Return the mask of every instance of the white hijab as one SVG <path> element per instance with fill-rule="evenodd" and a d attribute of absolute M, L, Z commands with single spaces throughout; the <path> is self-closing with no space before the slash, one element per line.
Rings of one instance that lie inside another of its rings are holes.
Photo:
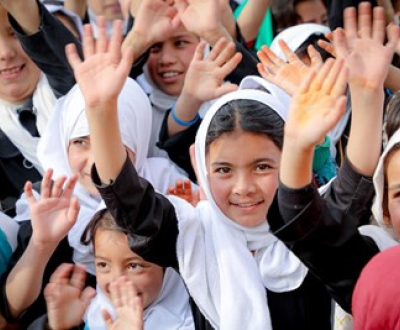
<path fill-rule="evenodd" d="M 201 201 L 195 209 L 184 206 L 177 198 L 169 197 L 174 205 L 179 222 L 179 234 L 177 244 L 177 252 L 180 272 L 193 299 L 214 328 L 219 329 L 272 329 L 265 288 L 275 292 L 285 292 L 297 289 L 302 283 L 307 273 L 307 269 L 293 253 L 269 231 L 269 226 L 267 222 L 255 228 L 247 228 L 239 225 L 224 215 L 215 202 L 209 186 L 206 162 L 205 140 L 210 123 L 216 112 L 224 105 L 233 100 L 256 100 L 274 109 L 281 118 L 285 120 L 287 110 L 274 95 L 258 90 L 240 90 L 224 96 L 215 102 L 206 115 L 198 131 L 195 144 L 196 152 L 196 161 L 201 185 L 204 190 L 207 200 Z M 254 257 L 250 251 L 255 251 Z"/>
<path fill-rule="evenodd" d="M 372 208 L 374 216 L 379 225 L 387 231 L 391 237 L 395 238 L 398 242 L 400 239 L 400 233 L 397 233 L 392 226 L 384 221 L 383 208 L 384 193 L 384 189 L 385 179 L 384 181 L 385 173 L 384 164 L 386 157 L 389 152 L 396 144 L 400 143 L 400 130 L 397 130 L 389 140 L 387 145 L 379 160 L 378 165 L 376 169 L 373 177 L 373 181 L 375 190 L 375 198 L 374 203 Z"/>
<path fill-rule="evenodd" d="M 37 170 L 41 173 L 43 173 L 43 169 L 37 156 L 37 148 L 40 138 L 38 137 L 34 137 L 23 127 L 18 118 L 17 109 L 21 107 L 24 104 L 16 104 L 0 99 L 0 114 L 1 118 L 0 123 L 0 128 L 10 140 L 20 151 L 25 158 L 32 163 Z M 56 101 L 56 98 L 51 88 L 45 75 L 43 73 L 39 80 L 33 95 L 33 109 L 37 117 L 36 124 L 39 134 L 42 135 L 44 131 Z"/>
<path fill-rule="evenodd" d="M 147 97 L 139 86 L 131 78 L 127 80 L 118 98 L 118 118 L 122 140 L 125 146 L 134 152 L 136 156 L 135 165 L 139 175 L 147 179 L 159 191 L 166 192 L 168 186 L 183 178 L 166 159 L 147 159 L 147 150 L 150 138 L 151 116 L 151 108 Z M 52 117 L 43 135 L 38 148 L 38 157 L 44 169 L 53 168 L 54 172 L 53 178 L 57 178 L 63 175 L 69 177 L 73 174 L 70 168 L 68 158 L 68 146 L 71 139 L 91 135 L 85 113 L 85 101 L 79 88 L 76 84 L 66 96 L 58 100 Z M 90 248 L 81 244 L 80 239 L 88 223 L 98 208 L 101 199 L 90 195 L 84 187 L 77 183 L 74 192 L 80 203 L 81 207 L 77 221 L 70 231 L 68 237 L 70 245 L 74 248 L 74 261 L 85 264 L 90 272 L 94 274 L 94 260 Z M 20 221 L 29 219 L 29 208 L 25 196 L 17 202 L 17 213 L 16 220 Z"/>
<path fill-rule="evenodd" d="M 194 330 L 194 324 L 191 310 L 189 302 L 189 296 L 184 285 L 182 280 L 177 272 L 171 268 L 167 268 L 164 275 L 162 287 L 155 301 L 145 309 L 143 317 L 144 321 L 144 330 Z M 107 297 L 103 293 L 99 286 L 97 286 L 97 295 L 91 302 L 85 316 L 85 322 L 88 326 L 89 330 L 107 330 L 106 325 L 101 315 L 101 310 L 106 309 L 115 320 L 116 316 L 115 308 Z"/>

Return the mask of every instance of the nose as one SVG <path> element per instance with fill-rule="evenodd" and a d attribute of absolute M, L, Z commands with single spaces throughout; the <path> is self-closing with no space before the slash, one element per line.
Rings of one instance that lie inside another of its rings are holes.
<path fill-rule="evenodd" d="M 3 61 L 11 59 L 16 56 L 16 51 L 15 46 L 16 48 L 15 42 L 20 42 L 17 40 L 7 40 L 3 37 L 0 37 L 0 60 L 4 60 Z"/>
<path fill-rule="evenodd" d="M 172 48 L 171 46 L 165 45 L 162 50 L 160 55 L 159 62 L 160 65 L 164 66 L 172 64 L 176 62 L 176 57 Z"/>
<path fill-rule="evenodd" d="M 245 173 L 238 173 L 236 176 L 234 185 L 233 192 L 238 195 L 247 195 L 255 192 L 256 190 L 256 186 L 255 179 L 252 175 Z"/>
<path fill-rule="evenodd" d="M 125 274 L 123 269 L 122 269 L 119 267 L 114 267 L 112 270 L 112 282 L 116 281 L 118 279 Z"/>

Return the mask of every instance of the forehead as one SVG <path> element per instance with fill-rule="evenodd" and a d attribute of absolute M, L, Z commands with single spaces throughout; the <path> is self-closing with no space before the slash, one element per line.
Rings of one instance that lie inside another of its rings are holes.
<path fill-rule="evenodd" d="M 190 38 L 194 39 L 199 40 L 199 37 L 195 34 L 191 32 L 189 32 L 181 23 L 179 26 L 171 36 L 166 40 L 164 42 L 171 40 L 175 40 L 181 38 Z"/>

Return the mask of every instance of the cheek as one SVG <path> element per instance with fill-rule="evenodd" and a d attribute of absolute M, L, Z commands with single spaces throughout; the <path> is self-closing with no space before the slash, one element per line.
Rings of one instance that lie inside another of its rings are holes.
<path fill-rule="evenodd" d="M 400 202 L 397 200 L 390 200 L 388 204 L 388 209 L 390 218 L 390 222 L 391 222 L 394 229 L 399 235 L 400 233 Z"/>
<path fill-rule="evenodd" d="M 210 191 L 212 196 L 218 207 L 220 207 L 220 208 L 229 200 L 229 196 L 232 188 L 231 188 L 229 183 L 228 180 L 219 180 L 215 178 L 211 177 L 209 180 Z"/>

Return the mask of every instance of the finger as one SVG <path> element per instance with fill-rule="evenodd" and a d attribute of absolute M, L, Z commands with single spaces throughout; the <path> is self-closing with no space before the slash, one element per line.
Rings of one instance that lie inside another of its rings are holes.
<path fill-rule="evenodd" d="M 331 69 L 335 62 L 333 59 L 328 59 L 321 68 L 318 72 L 318 73 L 313 80 L 313 81 L 310 87 L 311 88 L 314 90 L 319 90 L 321 89 L 326 78 Z"/>
<path fill-rule="evenodd" d="M 84 304 L 85 308 L 89 305 L 91 300 L 96 296 L 96 292 L 94 288 L 90 287 L 86 287 L 83 291 L 81 295 L 81 300 Z"/>
<path fill-rule="evenodd" d="M 113 325 L 114 321 L 113 321 L 112 317 L 108 311 L 104 309 L 101 310 L 101 315 L 103 319 L 106 324 L 107 329 L 111 329 Z"/>
<path fill-rule="evenodd" d="M 237 53 L 231 57 L 220 69 L 218 72 L 219 78 L 222 80 L 224 80 L 228 74 L 229 74 L 238 66 L 242 59 L 242 55 L 241 53 Z"/>
<path fill-rule="evenodd" d="M 372 38 L 377 41 L 381 44 L 383 44 L 384 40 L 385 40 L 386 24 L 385 12 L 383 7 L 374 7 L 373 12 L 372 33 Z"/>
<path fill-rule="evenodd" d="M 361 2 L 358 7 L 358 35 L 363 38 L 371 38 L 372 34 L 372 19 L 371 4 L 368 2 Z"/>
<path fill-rule="evenodd" d="M 387 29 L 387 33 L 388 41 L 385 46 L 394 51 L 399 41 L 400 31 L 400 27 L 392 23 L 388 25 Z"/>
<path fill-rule="evenodd" d="M 120 61 L 120 60 L 122 56 L 121 47 L 123 40 L 123 24 L 121 20 L 115 20 L 113 23 L 113 30 L 111 38 L 109 42 L 109 49 L 115 58 L 116 62 Z"/>
<path fill-rule="evenodd" d="M 71 177 L 67 182 L 63 191 L 63 197 L 70 199 L 72 195 L 75 187 L 78 180 L 78 176 L 79 175 L 75 174 L 71 176 Z"/>
<path fill-rule="evenodd" d="M 24 191 L 30 208 L 31 207 L 37 202 L 37 201 L 35 197 L 34 196 L 32 188 L 32 183 L 29 181 L 27 181 L 24 187 Z"/>
<path fill-rule="evenodd" d="M 66 284 L 69 283 L 70 274 L 74 268 L 74 264 L 64 263 L 63 263 L 54 271 L 50 278 L 49 282 L 52 283 Z"/>
<path fill-rule="evenodd" d="M 227 42 L 222 50 L 217 57 L 215 61 L 215 62 L 219 68 L 220 67 L 232 58 L 236 51 L 236 48 L 234 43 L 232 42 Z"/>
<path fill-rule="evenodd" d="M 343 64 L 341 67 L 340 71 L 337 78 L 331 92 L 331 95 L 335 97 L 338 97 L 344 94 L 346 90 L 347 86 L 347 74 L 348 72 L 345 65 Z"/>
<path fill-rule="evenodd" d="M 111 300 L 115 308 L 117 308 L 121 306 L 121 300 L 119 288 L 118 283 L 119 279 L 115 280 L 114 282 L 110 283 L 109 289 L 111 298 Z"/>
<path fill-rule="evenodd" d="M 66 182 L 67 178 L 66 176 L 62 176 L 55 181 L 51 190 L 51 192 L 50 196 L 53 197 L 60 197 L 61 195 L 64 184 Z"/>
<path fill-rule="evenodd" d="M 52 169 L 48 169 L 43 177 L 41 187 L 41 197 L 42 199 L 49 198 L 50 196 L 52 176 L 53 175 L 53 171 Z"/>
<path fill-rule="evenodd" d="M 310 58 L 311 62 L 311 66 L 315 68 L 315 69 L 319 69 L 323 64 L 323 61 L 320 53 L 311 45 L 307 48 L 307 52 Z"/>
<path fill-rule="evenodd" d="M 345 58 L 348 54 L 349 50 L 348 52 L 347 39 L 344 30 L 340 28 L 338 28 L 333 32 L 334 48 L 336 52 L 336 57 Z"/>
<path fill-rule="evenodd" d="M 262 63 L 258 63 L 257 66 L 258 71 L 262 77 L 268 81 L 270 81 L 270 75 L 268 71 Z"/>
<path fill-rule="evenodd" d="M 196 207 L 200 200 L 200 192 L 199 190 L 195 190 L 194 192 L 193 190 L 193 195 L 191 204 L 195 207 Z"/>
<path fill-rule="evenodd" d="M 232 92 L 236 91 L 238 89 L 238 85 L 230 83 L 226 83 L 218 87 L 215 91 L 215 98 L 216 98 L 229 93 Z"/>
<path fill-rule="evenodd" d="M 313 82 L 317 74 L 315 69 L 311 68 L 309 72 L 302 81 L 299 88 L 295 94 L 294 97 L 296 97 L 296 95 L 304 94 L 308 92 L 311 87 L 311 85 Z"/>
<path fill-rule="evenodd" d="M 74 287 L 81 290 L 85 287 L 86 275 L 85 267 L 81 265 L 77 264 L 76 264 L 72 272 L 72 274 L 70 278 L 70 284 Z"/>
<path fill-rule="evenodd" d="M 76 222 L 77 218 L 79 214 L 80 206 L 77 198 L 75 197 L 73 197 L 70 201 L 69 209 L 68 210 L 67 215 L 70 227 L 71 229 Z"/>
<path fill-rule="evenodd" d="M 69 44 L 65 46 L 65 51 L 67 59 L 72 69 L 75 71 L 77 68 L 82 62 L 82 61 L 78 53 L 75 45 L 73 44 Z"/>
<path fill-rule="evenodd" d="M 179 15 L 182 15 L 185 11 L 188 6 L 187 2 L 184 0 L 175 0 L 174 3 L 174 5 L 177 10 Z"/>
<path fill-rule="evenodd" d="M 328 41 L 332 42 L 333 40 L 333 36 L 331 31 L 328 32 L 327 31 L 324 35 L 327 40 L 328 38 Z"/>
<path fill-rule="evenodd" d="M 329 131 L 333 129 L 336 124 L 337 124 L 344 114 L 346 109 L 346 104 L 347 100 L 346 96 L 341 96 L 336 100 L 334 108 L 326 113 L 325 116 L 324 120 L 327 127 L 327 131 Z"/>
<path fill-rule="evenodd" d="M 195 152 L 195 144 L 193 143 L 189 148 L 189 152 L 191 164 L 196 176 L 197 181 L 199 181 L 198 169 L 197 168 Z"/>
<path fill-rule="evenodd" d="M 206 44 L 204 41 L 199 41 L 201 42 L 197 45 L 193 59 L 197 61 L 201 61 L 202 60 L 204 56 L 204 52 Z M 210 58 L 212 51 L 211 52 L 208 57 Z"/>
<path fill-rule="evenodd" d="M 85 24 L 84 26 L 83 45 L 83 50 L 84 58 L 86 59 L 92 56 L 95 52 L 95 43 L 93 35 L 92 28 L 90 24 Z"/>
<path fill-rule="evenodd" d="M 269 61 L 266 62 L 270 62 L 275 65 L 280 66 L 284 64 L 286 62 L 279 57 L 269 48 L 265 46 L 263 46 L 262 49 L 261 48 L 263 54 L 267 57 Z"/>
<path fill-rule="evenodd" d="M 178 196 L 179 196 L 183 195 L 184 191 L 183 190 L 183 184 L 182 180 L 177 180 L 176 185 L 176 192 Z"/>
<path fill-rule="evenodd" d="M 133 48 L 129 47 L 128 47 L 122 51 L 122 57 L 118 66 L 117 70 L 119 74 L 127 78 L 128 75 L 131 70 L 133 62 L 134 62 L 134 52 Z"/>
<path fill-rule="evenodd" d="M 284 41 L 285 40 L 279 40 L 278 43 L 286 58 L 289 63 L 300 61 L 298 57 L 289 47 Z"/>
<path fill-rule="evenodd" d="M 143 327 L 143 301 L 141 297 L 139 296 L 135 296 L 132 303 L 134 307 L 133 309 L 134 313 L 134 317 L 135 321 L 134 323 L 135 329 L 142 329 Z"/>
<path fill-rule="evenodd" d="M 344 65 L 344 60 L 342 59 L 338 59 L 333 61 L 334 62 L 330 69 L 325 75 L 321 89 L 323 91 L 327 94 L 331 94 L 331 92 L 343 67 Z"/>
<path fill-rule="evenodd" d="M 96 48 L 95 52 L 98 53 L 104 53 L 107 51 L 108 45 L 108 39 L 106 27 L 106 20 L 104 16 L 98 16 L 96 21 L 97 25 L 97 36 L 95 44 L 95 48 Z"/>
<path fill-rule="evenodd" d="M 212 49 L 208 56 L 207 57 L 208 60 L 212 61 L 216 61 L 216 58 L 217 60 L 219 54 L 221 53 L 228 43 L 227 39 L 225 38 L 220 38 Z"/>
<path fill-rule="evenodd" d="M 335 48 L 334 49 L 333 43 L 325 41 L 326 40 L 320 39 L 317 43 L 320 48 L 321 48 L 333 56 L 336 57 Z"/>
<path fill-rule="evenodd" d="M 183 187 L 185 194 L 192 194 L 192 192 L 191 181 L 189 179 L 185 179 L 183 183 Z"/>
<path fill-rule="evenodd" d="M 345 8 L 343 17 L 344 21 L 344 27 L 345 33 L 347 38 L 352 39 L 358 38 L 357 37 L 357 15 L 356 8 L 354 7 L 347 7 L 349 8 Z"/>
<path fill-rule="evenodd" d="M 175 190 L 175 186 L 170 186 L 168 189 L 167 194 L 170 195 L 176 195 Z"/>

